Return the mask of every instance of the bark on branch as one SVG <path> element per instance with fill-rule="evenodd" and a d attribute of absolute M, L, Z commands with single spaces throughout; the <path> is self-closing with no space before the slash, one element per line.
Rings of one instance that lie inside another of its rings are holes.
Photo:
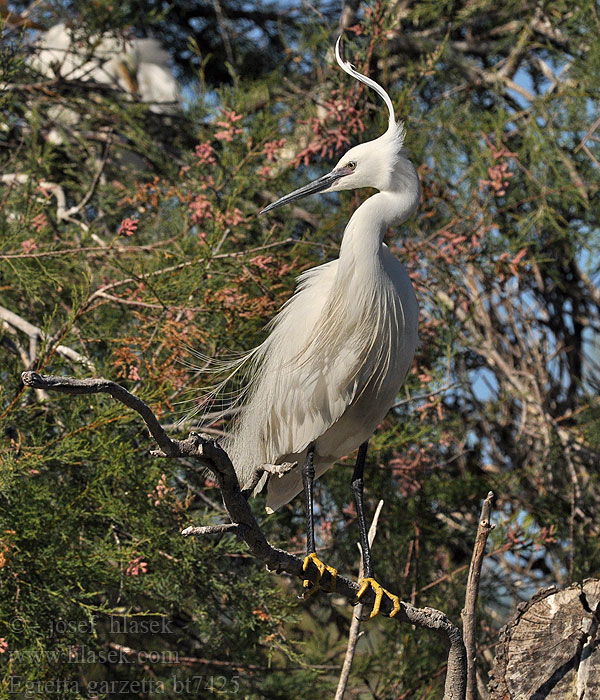
<path fill-rule="evenodd" d="M 464 608 L 461 614 L 463 625 L 463 634 L 467 655 L 467 683 L 466 700 L 477 700 L 478 695 L 477 688 L 476 637 L 476 608 L 479 590 L 480 577 L 488 536 L 494 526 L 490 522 L 492 507 L 494 499 L 494 493 L 490 491 L 483 503 L 473 552 L 468 576 Z"/>
<path fill-rule="evenodd" d="M 23 384 L 32 388 L 74 394 L 106 393 L 140 414 L 160 449 L 151 453 L 157 457 L 183 457 L 195 460 L 200 468 L 208 468 L 215 474 L 227 513 L 238 535 L 246 544 L 253 555 L 264 562 L 269 570 L 279 573 L 284 572 L 302 579 L 308 579 L 315 583 L 319 577 L 319 572 L 312 563 L 304 573 L 302 559 L 284 550 L 272 546 L 265 537 L 240 486 L 233 466 L 227 454 L 213 438 L 192 432 L 185 440 L 173 439 L 169 437 L 148 405 L 116 383 L 102 378 L 80 380 L 64 376 L 42 375 L 32 371 L 26 371 L 21 374 Z M 430 608 L 417 608 L 403 601 L 400 612 L 392 619 L 434 631 L 446 641 L 449 647 L 444 700 L 464 700 L 466 689 L 466 654 L 461 632 L 441 611 Z M 337 575 L 336 594 L 354 602 L 359 585 L 343 576 Z M 364 595 L 361 602 L 367 606 L 372 606 L 375 600 L 373 592 L 369 589 Z M 392 602 L 386 598 L 381 603 L 381 612 L 388 615 L 392 610 Z M 189 535 L 195 533 L 193 528 L 187 528 L 182 534 Z"/>

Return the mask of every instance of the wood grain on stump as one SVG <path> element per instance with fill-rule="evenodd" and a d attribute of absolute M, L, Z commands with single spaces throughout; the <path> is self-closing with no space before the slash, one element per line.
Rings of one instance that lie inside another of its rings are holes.
<path fill-rule="evenodd" d="M 489 700 L 600 700 L 600 636 L 599 632 L 600 612 L 600 580 L 588 579 L 582 585 L 576 584 L 562 591 L 554 587 L 540 591 L 528 602 L 521 605 L 514 620 L 503 629 L 498 647 L 489 688 Z"/>

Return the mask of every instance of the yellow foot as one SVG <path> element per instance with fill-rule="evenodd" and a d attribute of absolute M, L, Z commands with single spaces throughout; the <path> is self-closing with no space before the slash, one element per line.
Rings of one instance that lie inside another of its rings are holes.
<path fill-rule="evenodd" d="M 311 561 L 315 565 L 319 573 L 318 579 L 314 583 L 306 579 L 303 582 L 304 592 L 302 598 L 306 599 L 318 591 L 320 587 L 320 582 L 324 572 L 327 570 L 331 578 L 329 590 L 326 592 L 334 592 L 336 585 L 337 570 L 332 567 L 325 564 L 319 560 L 315 552 L 313 552 L 305 557 L 303 564 L 302 570 L 306 571 Z"/>
<path fill-rule="evenodd" d="M 357 603 L 370 586 L 375 594 L 375 601 L 369 617 L 372 618 L 376 616 L 379 612 L 380 607 L 383 595 L 384 594 L 392 601 L 393 609 L 389 616 L 390 617 L 394 617 L 401 609 L 399 598 L 385 589 L 373 578 L 365 578 L 361 581 L 359 590 L 356 596 Z"/>

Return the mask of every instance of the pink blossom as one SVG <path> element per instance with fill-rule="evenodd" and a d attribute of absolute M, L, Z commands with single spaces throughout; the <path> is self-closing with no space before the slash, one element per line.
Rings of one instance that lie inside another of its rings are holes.
<path fill-rule="evenodd" d="M 8 645 L 7 641 L 3 638 L 0 638 L 0 654 L 2 654 L 6 653 L 8 649 Z"/>
<path fill-rule="evenodd" d="M 128 236 L 132 236 L 136 231 L 139 224 L 138 220 L 130 218 L 126 218 L 122 220 L 122 221 L 118 231 L 118 235 Z"/>
<path fill-rule="evenodd" d="M 152 493 L 147 494 L 149 499 L 154 499 L 153 503 L 155 507 L 159 506 L 162 501 L 175 489 L 167 485 L 167 476 L 164 472 L 159 479 L 157 485 Z"/>
<path fill-rule="evenodd" d="M 285 145 L 286 139 L 282 137 L 281 139 L 270 141 L 264 144 L 262 153 L 267 156 L 267 160 L 272 161 L 276 161 L 276 152 L 280 149 Z"/>
<path fill-rule="evenodd" d="M 223 141 L 231 142 L 235 136 L 244 133 L 242 129 L 234 126 L 235 123 L 243 118 L 243 115 L 237 114 L 233 111 L 221 110 L 225 118 L 216 122 L 216 125 L 223 128 L 223 130 L 215 133 L 214 138 Z"/>
<path fill-rule="evenodd" d="M 190 203 L 188 207 L 191 216 L 191 220 L 193 224 L 199 223 L 205 219 L 209 219 L 213 217 L 212 204 L 208 198 L 204 195 L 197 195 Z"/>
<path fill-rule="evenodd" d="M 514 176 L 514 173 L 508 171 L 508 163 L 501 159 L 516 158 L 516 154 L 510 151 L 502 144 L 500 148 L 496 147 L 484 133 L 482 135 L 491 153 L 494 163 L 492 166 L 488 167 L 488 174 L 491 179 L 480 179 L 479 184 L 480 191 L 486 188 L 490 188 L 495 196 L 505 196 L 509 183 L 509 179 Z"/>
<path fill-rule="evenodd" d="M 232 128 L 227 130 L 217 132 L 213 135 L 218 140 L 220 140 L 228 142 L 232 142 L 235 135 L 242 133 L 241 129 Z"/>
<path fill-rule="evenodd" d="M 268 177 L 271 175 L 272 169 L 269 165 L 265 165 L 257 171 L 257 174 L 261 177 Z"/>
<path fill-rule="evenodd" d="M 249 264 L 250 263 L 263 270 L 267 270 L 267 266 L 273 261 L 273 256 L 258 255 L 249 260 Z"/>
<path fill-rule="evenodd" d="M 519 274 L 518 270 L 518 266 L 521 262 L 527 253 L 527 249 L 523 247 L 523 249 L 519 251 L 515 257 L 510 261 L 509 266 L 512 274 L 517 277 Z"/>
<path fill-rule="evenodd" d="M 21 243 L 23 250 L 26 254 L 30 253 L 38 248 L 37 244 L 33 238 L 31 238 L 26 240 Z"/>
<path fill-rule="evenodd" d="M 224 216 L 224 221 L 226 225 L 232 226 L 236 226 L 244 221 L 244 217 L 241 211 L 237 207 L 232 211 L 226 212 Z"/>
<path fill-rule="evenodd" d="M 199 164 L 212 164 L 216 163 L 215 152 L 209 140 L 195 146 L 195 155 L 197 159 Z"/>
<path fill-rule="evenodd" d="M 32 220 L 32 225 L 33 229 L 37 232 L 41 231 L 44 227 L 48 225 L 48 219 L 44 213 L 40 213 L 35 216 Z"/>
<path fill-rule="evenodd" d="M 147 573 L 147 562 L 143 561 L 141 556 L 131 559 L 124 575 L 131 576 L 136 576 Z"/>
<path fill-rule="evenodd" d="M 226 117 L 227 122 L 217 122 L 217 125 L 225 125 L 229 122 L 233 123 L 239 121 L 243 118 L 243 115 L 237 114 L 233 110 L 229 110 L 221 109 L 222 114 Z"/>

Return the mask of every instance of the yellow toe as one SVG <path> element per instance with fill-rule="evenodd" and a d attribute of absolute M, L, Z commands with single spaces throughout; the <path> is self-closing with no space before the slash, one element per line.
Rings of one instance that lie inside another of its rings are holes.
<path fill-rule="evenodd" d="M 356 599 L 358 602 L 369 587 L 372 589 L 375 595 L 375 600 L 370 615 L 370 619 L 374 617 L 379 613 L 382 599 L 384 594 L 392 601 L 393 609 L 389 616 L 394 617 L 401 609 L 399 598 L 385 589 L 373 578 L 366 578 L 361 580 L 359 590 L 356 595 Z"/>
<path fill-rule="evenodd" d="M 303 587 L 306 589 L 302 597 L 306 599 L 319 590 L 321 579 L 325 571 L 329 573 L 331 580 L 330 585 L 326 592 L 333 592 L 336 586 L 337 570 L 332 567 L 327 565 L 320 561 L 315 552 L 312 552 L 306 556 L 303 562 L 302 570 L 306 572 L 311 562 L 316 566 L 319 575 L 317 579 L 314 583 L 307 579 L 303 580 Z"/>

